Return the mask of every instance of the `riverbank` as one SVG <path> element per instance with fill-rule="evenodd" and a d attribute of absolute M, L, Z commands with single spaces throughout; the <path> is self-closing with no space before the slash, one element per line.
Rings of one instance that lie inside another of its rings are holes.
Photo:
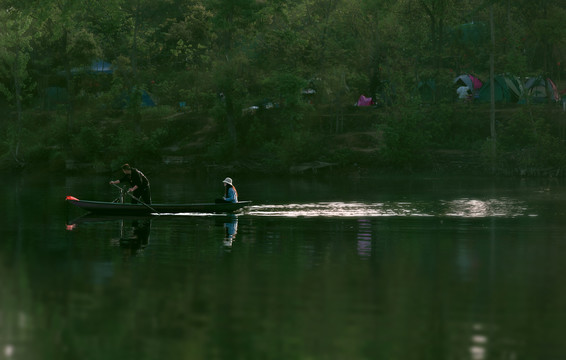
<path fill-rule="evenodd" d="M 566 163 L 564 152 L 566 114 L 556 105 L 516 106 L 499 106 L 496 112 L 498 147 L 495 169 L 491 158 L 489 105 L 451 104 L 447 105 L 398 108 L 317 108 L 260 110 L 237 118 L 230 124 L 209 114 L 184 112 L 169 108 L 144 109 L 139 119 L 133 120 L 125 114 L 99 111 L 69 123 L 58 113 L 28 113 L 24 127 L 37 132 L 26 131 L 20 140 L 18 159 L 5 143 L 0 164 L 2 172 L 34 171 L 96 174 L 113 173 L 125 162 L 158 172 L 179 173 L 203 172 L 214 173 L 263 173 L 301 175 L 332 173 L 362 176 L 373 172 L 506 175 L 515 176 L 563 176 Z"/>

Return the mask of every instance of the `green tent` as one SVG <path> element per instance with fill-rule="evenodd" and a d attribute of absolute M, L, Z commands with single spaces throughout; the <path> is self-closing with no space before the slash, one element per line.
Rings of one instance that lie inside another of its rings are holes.
<path fill-rule="evenodd" d="M 417 89 L 418 95 L 423 103 L 437 103 L 441 101 L 449 98 L 449 90 L 447 87 L 437 83 L 434 79 L 426 79 L 428 80 L 420 81 L 417 85 Z"/>
<path fill-rule="evenodd" d="M 550 78 L 546 78 L 542 76 L 537 76 L 526 79 L 528 80 L 525 83 L 525 90 L 528 95 L 529 101 L 536 103 L 559 102 L 560 98 L 558 90 L 554 82 Z"/>
<path fill-rule="evenodd" d="M 472 47 L 482 43 L 489 40 L 489 29 L 486 23 L 482 22 L 472 22 L 458 25 L 452 28 L 449 33 L 450 39 L 454 42 L 464 45 Z"/>
<path fill-rule="evenodd" d="M 417 88 L 419 94 L 421 98 L 421 101 L 425 103 L 434 103 L 436 99 L 436 93 L 437 89 L 436 86 L 436 82 L 432 79 L 428 79 L 430 80 L 421 81 L 418 83 Z"/>
<path fill-rule="evenodd" d="M 524 95 L 525 93 L 523 83 L 515 76 L 505 74 L 507 75 L 496 75 L 494 80 L 495 86 L 494 85 L 495 93 L 495 102 L 502 103 L 518 103 L 524 101 Z M 491 102 L 491 82 L 485 82 L 479 92 L 479 96 L 478 101 L 483 102 Z"/>
<path fill-rule="evenodd" d="M 67 105 L 68 100 L 67 89 L 63 87 L 49 87 L 45 89 L 43 99 L 43 108 L 47 110 L 53 110 L 62 105 Z"/>

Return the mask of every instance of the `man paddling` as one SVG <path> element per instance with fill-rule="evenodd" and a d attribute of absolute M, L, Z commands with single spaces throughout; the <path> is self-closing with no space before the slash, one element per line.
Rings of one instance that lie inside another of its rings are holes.
<path fill-rule="evenodd" d="M 145 175 L 139 170 L 130 166 L 129 164 L 125 164 L 121 166 L 124 175 L 121 179 L 117 180 L 110 181 L 110 184 L 118 184 L 122 182 L 128 182 L 132 187 L 127 191 L 132 192 L 133 196 L 139 199 L 146 204 L 151 204 L 151 200 L 150 185 L 149 181 Z M 132 204 L 138 203 L 138 201 L 132 197 Z"/>

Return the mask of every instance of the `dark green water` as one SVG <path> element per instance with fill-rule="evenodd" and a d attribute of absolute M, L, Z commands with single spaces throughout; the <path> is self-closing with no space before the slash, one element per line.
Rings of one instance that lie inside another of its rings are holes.
<path fill-rule="evenodd" d="M 566 275 L 565 209 L 566 185 L 556 180 L 401 178 L 354 179 L 335 177 L 318 178 L 234 178 L 241 198 L 255 201 L 253 206 L 234 216 L 212 215 L 158 216 L 147 219 L 87 218 L 80 209 L 67 209 L 64 200 L 66 194 L 89 200 L 111 200 L 117 195 L 104 178 L 4 178 L 0 198 L 5 207 L 1 218 L 0 267 L 0 359 L 445 359 L 566 359 L 566 287 L 562 276 Z M 154 202 L 202 202 L 220 196 L 222 178 L 159 176 L 151 176 Z"/>

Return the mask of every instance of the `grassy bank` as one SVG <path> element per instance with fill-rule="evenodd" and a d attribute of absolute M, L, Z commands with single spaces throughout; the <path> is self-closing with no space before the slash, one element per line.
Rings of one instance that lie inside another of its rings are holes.
<path fill-rule="evenodd" d="M 543 105 L 498 107 L 496 115 L 497 156 L 492 163 L 491 152 L 489 105 L 448 104 L 435 106 L 418 105 L 392 108 L 314 107 L 263 109 L 228 118 L 222 112 L 194 113 L 163 106 L 143 109 L 134 115 L 128 112 L 102 109 L 76 111 L 70 119 L 64 111 L 39 112 L 31 111 L 24 113 L 21 130 L 16 127 L 15 116 L 4 122 L 0 130 L 5 141 L 1 145 L 0 167 L 3 172 L 32 171 L 73 172 L 102 173 L 115 171 L 122 163 L 127 162 L 141 166 L 182 172 L 227 170 L 234 172 L 307 173 L 327 171 L 370 172 L 378 170 L 406 173 L 417 172 L 463 172 L 491 174 L 494 167 L 497 174 L 531 176 L 561 175 L 566 167 L 565 128 L 566 116 L 557 105 Z"/>

